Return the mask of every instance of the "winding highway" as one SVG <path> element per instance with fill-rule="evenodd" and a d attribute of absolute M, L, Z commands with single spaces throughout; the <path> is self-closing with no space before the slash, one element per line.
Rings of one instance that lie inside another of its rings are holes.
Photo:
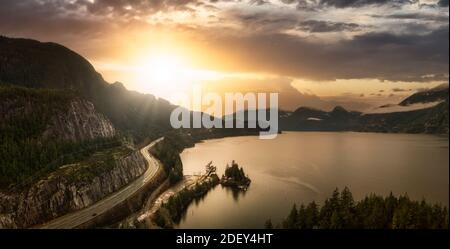
<path fill-rule="evenodd" d="M 90 206 L 78 211 L 73 212 L 57 218 L 41 225 L 37 226 L 33 228 L 52 229 L 64 229 L 75 228 L 93 219 L 97 216 L 102 214 L 124 201 L 142 188 L 150 181 L 151 181 L 161 167 L 160 163 L 149 153 L 149 149 L 156 144 L 165 138 L 161 137 L 143 148 L 140 151 L 148 163 L 148 168 L 141 176 L 123 188 Z"/>

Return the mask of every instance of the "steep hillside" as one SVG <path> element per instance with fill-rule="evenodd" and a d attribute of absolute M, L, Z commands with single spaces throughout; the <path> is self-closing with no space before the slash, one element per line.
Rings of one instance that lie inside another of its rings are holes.
<path fill-rule="evenodd" d="M 424 109 L 404 112 L 398 112 L 378 114 L 369 114 L 361 116 L 360 121 L 360 129 L 357 131 L 378 132 L 411 133 L 447 134 L 449 133 L 448 112 L 449 107 L 447 98 L 446 101 L 433 107 Z"/>
<path fill-rule="evenodd" d="M 107 83 L 88 61 L 76 53 L 60 45 L 52 43 L 42 43 L 34 40 L 0 37 L 0 83 L 36 88 L 61 89 L 72 90 L 93 103 L 96 109 L 107 116 L 118 129 L 133 136 L 139 142 L 148 137 L 155 137 L 159 134 L 170 129 L 169 119 L 171 111 L 174 107 L 168 102 L 150 95 L 129 91 L 119 83 L 111 84 Z"/>
<path fill-rule="evenodd" d="M 96 150 L 117 145 L 119 142 L 116 137 L 116 130 L 110 121 L 103 115 L 97 112 L 92 103 L 78 97 L 71 91 L 39 89 L 33 89 L 18 87 L 10 87 L 0 86 L 0 187 L 5 187 L 11 184 L 19 184 L 24 185 L 34 180 L 34 178 L 49 172 L 63 164 L 75 161 L 82 158 Z"/>
<path fill-rule="evenodd" d="M 14 86 L 0 86 L 0 228 L 21 228 L 36 225 L 68 213 L 85 208 L 127 185 L 146 171 L 148 165 L 142 154 L 124 139 L 107 117 L 97 111 L 92 103 L 82 98 L 76 93 L 69 90 L 37 89 Z"/>
<path fill-rule="evenodd" d="M 70 212 L 82 209 L 89 206 L 110 194 L 124 187 L 130 182 L 140 176 L 147 169 L 146 164 L 142 154 L 125 147 L 114 147 L 114 148 L 98 151 L 90 157 L 82 161 L 72 164 L 66 165 L 47 175 L 39 181 L 34 183 L 30 187 L 19 192 L 5 193 L 0 192 L 0 228 L 22 228 L 36 225 L 55 218 Z"/>
<path fill-rule="evenodd" d="M 52 43 L 42 43 L 34 40 L 26 39 L 14 39 L 0 36 L 0 82 L 5 82 L 26 87 L 64 89 L 69 89 L 79 91 L 86 95 L 90 95 L 99 87 L 103 85 L 101 75 L 96 72 L 90 63 L 81 56 L 74 52 L 58 44 Z"/>
<path fill-rule="evenodd" d="M 0 86 L 0 114 L 2 118 L 0 125 L 5 129 L 18 129 L 18 127 L 29 124 L 26 128 L 27 131 L 35 130 L 36 134 L 40 134 L 44 140 L 52 139 L 56 139 L 75 142 L 100 138 L 104 138 L 113 137 L 116 132 L 111 122 L 103 115 L 97 112 L 91 102 L 82 99 L 78 97 L 72 92 L 68 91 L 46 90 L 38 90 L 16 87 L 5 87 Z M 8 126 L 10 123 L 13 127 Z M 32 124 L 28 123 L 35 122 Z"/>
<path fill-rule="evenodd" d="M 128 90 L 120 83 L 108 84 L 100 91 L 98 91 L 92 101 L 98 110 L 108 116 L 115 126 L 124 133 L 132 136 L 138 144 L 147 138 L 155 138 L 167 131 L 172 129 L 170 125 L 170 114 L 175 107 L 167 101 L 163 99 L 156 98 L 152 95 L 148 94 L 144 94 Z"/>

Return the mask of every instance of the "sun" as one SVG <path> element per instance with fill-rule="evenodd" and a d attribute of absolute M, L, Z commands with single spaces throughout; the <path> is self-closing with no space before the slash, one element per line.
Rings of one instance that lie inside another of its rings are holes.
<path fill-rule="evenodd" d="M 205 69 L 200 69 L 193 66 L 195 61 L 194 58 L 188 57 L 184 57 L 178 54 L 160 52 L 162 53 L 151 53 L 139 58 L 132 67 L 133 73 L 133 81 L 136 86 L 135 89 L 141 92 L 148 93 L 170 100 L 176 95 L 180 93 L 192 93 L 192 90 L 195 85 L 211 82 L 224 78 L 225 74 L 218 72 Z"/>
<path fill-rule="evenodd" d="M 184 61 L 178 56 L 170 54 L 159 54 L 157 55 L 152 55 L 141 61 L 138 66 L 139 69 L 137 74 L 141 88 L 163 96 L 167 96 L 167 94 L 177 90 L 185 88 L 190 82 L 189 76 L 190 74 L 189 69 Z"/>
<path fill-rule="evenodd" d="M 167 84 L 172 84 L 176 83 L 181 80 L 182 77 L 186 70 L 185 66 L 181 59 L 175 56 L 171 55 L 157 55 L 150 58 L 141 65 L 142 73 L 143 78 L 149 81 L 148 83 Z"/>

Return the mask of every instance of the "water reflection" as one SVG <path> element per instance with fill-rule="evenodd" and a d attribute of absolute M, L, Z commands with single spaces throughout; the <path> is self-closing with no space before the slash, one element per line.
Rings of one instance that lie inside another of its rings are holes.
<path fill-rule="evenodd" d="M 407 193 L 413 199 L 420 200 L 425 197 L 429 202 L 441 203 L 448 206 L 449 192 L 449 168 L 448 137 L 441 137 L 426 135 L 355 133 L 339 133 L 300 132 L 280 134 L 275 140 L 260 140 L 256 137 L 239 137 L 205 141 L 182 153 L 182 158 L 185 174 L 191 174 L 203 170 L 203 166 L 212 160 L 218 168 L 218 174 L 223 173 L 227 163 L 234 160 L 249 174 L 252 182 L 246 193 L 218 186 L 200 200 L 190 205 L 185 216 L 179 223 L 179 228 L 262 228 L 265 220 L 271 218 L 274 223 L 279 222 L 288 213 L 294 202 L 298 204 L 314 201 L 321 203 L 337 187 L 341 189 L 348 185 L 357 200 L 370 193 L 387 195 L 392 191 L 397 195 Z"/>
<path fill-rule="evenodd" d="M 248 190 L 241 189 L 228 187 L 221 186 L 221 189 L 226 191 L 227 195 L 231 195 L 234 201 L 237 202 L 238 202 L 240 197 L 244 197 L 246 194 L 246 193 Z"/>
<path fill-rule="evenodd" d="M 211 190 L 195 197 L 189 206 L 193 206 L 196 207 L 202 204 L 202 203 L 211 191 L 213 191 L 218 187 L 217 185 L 209 189 Z M 185 209 L 180 215 L 179 217 L 175 217 L 174 221 L 173 219 L 175 225 L 179 225 L 180 223 L 184 221 L 188 214 L 188 210 L 190 209 Z"/>

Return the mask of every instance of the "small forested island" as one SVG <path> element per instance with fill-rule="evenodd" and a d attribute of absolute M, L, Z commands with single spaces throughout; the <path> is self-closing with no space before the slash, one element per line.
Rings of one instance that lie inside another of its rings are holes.
<path fill-rule="evenodd" d="M 347 187 L 341 192 L 336 188 L 331 197 L 327 199 L 322 207 L 314 202 L 309 203 L 306 206 L 302 204 L 298 209 L 295 203 L 288 216 L 283 220 L 282 224 L 278 224 L 275 228 L 294 229 L 449 229 L 449 212 L 447 208 L 437 204 L 431 205 L 424 200 L 418 201 L 411 200 L 407 195 L 396 197 L 392 193 L 387 197 L 371 194 L 359 201 L 355 202 L 349 189 Z M 274 227 L 270 219 L 265 222 L 265 228 L 269 229 Z"/>
<path fill-rule="evenodd" d="M 246 190 L 249 186 L 251 182 L 250 178 L 246 175 L 242 167 L 238 167 L 240 166 L 233 160 L 231 164 L 231 168 L 228 164 L 226 167 L 225 172 L 220 181 L 220 182 L 222 186 L 231 187 L 239 189 Z"/>

